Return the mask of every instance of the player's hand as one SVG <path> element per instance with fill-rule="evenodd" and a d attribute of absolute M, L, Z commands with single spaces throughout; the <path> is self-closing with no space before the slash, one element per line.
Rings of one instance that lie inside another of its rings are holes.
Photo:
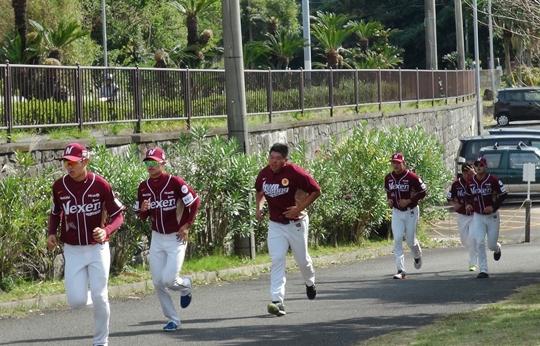
<path fill-rule="evenodd" d="M 54 235 L 49 235 L 47 241 L 47 248 L 49 251 L 53 251 L 57 246 L 58 245 L 56 235 L 52 234 Z"/>
<path fill-rule="evenodd" d="M 286 211 L 283 214 L 286 218 L 291 219 L 295 219 L 299 217 L 301 211 L 296 207 L 298 206 L 290 206 L 292 207 L 288 207 Z"/>
<path fill-rule="evenodd" d="M 257 209 L 256 212 L 256 218 L 258 222 L 259 220 L 259 222 L 263 220 L 263 211 L 261 209 Z"/>
<path fill-rule="evenodd" d="M 187 242 L 189 233 L 189 225 L 186 224 L 181 227 L 177 233 L 177 237 L 179 241 L 182 241 Z"/>
<path fill-rule="evenodd" d="M 467 213 L 469 214 L 473 213 L 474 210 L 472 205 L 468 204 L 467 204 L 465 208 Z"/>
<path fill-rule="evenodd" d="M 393 201 L 392 199 L 388 199 L 387 202 L 387 203 L 389 207 L 389 208 L 393 208 Z"/>
<path fill-rule="evenodd" d="M 144 200 L 141 206 L 140 210 L 141 212 L 145 212 L 149 210 L 150 208 L 150 199 L 146 199 L 148 200 Z"/>
<path fill-rule="evenodd" d="M 400 208 L 404 208 L 408 206 L 411 202 L 411 200 L 409 199 L 400 199 L 398 203 Z"/>
<path fill-rule="evenodd" d="M 93 237 L 96 242 L 101 244 L 102 243 L 103 243 L 106 237 L 106 232 L 103 228 L 97 227 L 93 230 Z"/>
<path fill-rule="evenodd" d="M 493 211 L 493 207 L 489 206 L 488 206 L 484 208 L 484 214 L 489 214 L 493 213 L 494 209 Z"/>

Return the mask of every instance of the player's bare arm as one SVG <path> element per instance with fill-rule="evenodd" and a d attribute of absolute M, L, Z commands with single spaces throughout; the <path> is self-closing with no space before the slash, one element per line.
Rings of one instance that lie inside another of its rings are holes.
<path fill-rule="evenodd" d="M 263 191 L 260 191 L 256 192 L 256 218 L 258 221 L 262 221 L 263 217 L 263 213 L 262 208 L 264 204 L 265 200 L 264 193 Z"/>
<path fill-rule="evenodd" d="M 57 246 L 58 245 L 56 235 L 52 234 L 53 235 L 49 235 L 47 241 L 47 247 L 49 251 L 50 251 L 54 250 Z"/>
<path fill-rule="evenodd" d="M 294 219 L 299 217 L 300 213 L 308 207 L 320 196 L 321 192 L 319 191 L 314 191 L 307 195 L 301 202 L 294 206 L 289 207 L 283 214 L 284 214 L 284 216 L 290 219 Z"/>
<path fill-rule="evenodd" d="M 189 229 L 191 225 L 186 223 L 187 224 L 182 225 L 179 230 L 178 233 L 178 238 L 182 241 L 188 241 Z"/>
<path fill-rule="evenodd" d="M 147 212 L 150 208 L 150 199 L 146 199 L 148 200 L 144 200 L 141 206 L 140 211 L 144 213 L 145 212 Z"/>
<path fill-rule="evenodd" d="M 389 208 L 393 208 L 393 200 L 391 199 L 387 199 L 387 203 L 389 207 Z"/>

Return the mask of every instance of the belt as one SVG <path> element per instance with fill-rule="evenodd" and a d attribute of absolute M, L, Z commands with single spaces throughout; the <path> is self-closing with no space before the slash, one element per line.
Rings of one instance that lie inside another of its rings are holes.
<path fill-rule="evenodd" d="M 415 207 L 398 208 L 393 207 L 395 208 L 394 209 L 401 211 L 410 211 L 416 209 L 416 205 Z"/>

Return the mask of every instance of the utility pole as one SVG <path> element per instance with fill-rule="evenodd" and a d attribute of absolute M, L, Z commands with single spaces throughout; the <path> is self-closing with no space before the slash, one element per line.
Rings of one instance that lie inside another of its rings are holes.
<path fill-rule="evenodd" d="M 310 19 L 309 0 L 302 0 L 302 13 L 303 37 L 305 46 L 304 47 L 304 69 L 308 71 L 312 69 L 311 62 L 311 50 L 310 27 Z"/>
<path fill-rule="evenodd" d="M 108 65 L 108 59 L 107 38 L 107 34 L 106 13 L 106 0 L 102 0 L 101 2 L 102 22 L 102 34 L 103 48 L 103 52 L 104 66 L 107 67 Z"/>
<path fill-rule="evenodd" d="M 432 70 L 438 70 L 437 51 L 437 46 L 436 23 L 436 15 L 435 0 L 424 0 L 425 14 L 425 20 L 424 20 L 426 47 L 426 68 Z"/>
<path fill-rule="evenodd" d="M 239 145 L 240 151 L 244 153 L 248 153 L 248 143 L 246 117 L 247 112 L 246 107 L 246 102 L 243 59 L 240 8 L 239 0 L 222 0 L 223 35 L 224 47 L 225 82 L 228 135 L 229 139 L 235 138 Z M 235 250 L 237 254 L 244 256 L 249 256 L 253 259 L 256 255 L 255 250 L 255 238 L 254 233 L 252 230 L 249 236 L 235 236 Z"/>
<path fill-rule="evenodd" d="M 475 64 L 475 76 L 476 100 L 477 130 L 477 134 L 479 135 L 483 132 L 482 121 L 482 100 L 480 92 L 480 67 L 479 52 L 478 17 L 478 7 L 477 0 L 473 0 L 473 20 L 474 42 Z"/>
<path fill-rule="evenodd" d="M 461 0 L 454 0 L 455 19 L 456 33 L 456 48 L 458 55 L 458 69 L 463 70 L 465 69 L 465 52 L 464 43 L 463 18 L 462 5 Z"/>
<path fill-rule="evenodd" d="M 246 104 L 244 72 L 242 44 L 239 0 L 222 0 L 223 22 L 224 55 L 225 75 L 226 105 L 227 110 L 228 136 L 237 140 L 242 152 L 247 153 L 247 147 Z"/>
<path fill-rule="evenodd" d="M 489 34 L 489 41 L 490 59 L 489 63 L 491 82 L 493 98 L 494 101 L 497 94 L 497 88 L 495 78 L 495 63 L 493 41 L 494 40 L 493 33 L 492 9 L 492 0 L 488 0 L 488 12 L 489 20 L 488 18 Z"/>

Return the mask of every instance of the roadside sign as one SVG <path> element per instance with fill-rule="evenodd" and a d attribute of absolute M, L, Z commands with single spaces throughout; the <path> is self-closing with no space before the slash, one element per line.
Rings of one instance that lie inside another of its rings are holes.
<path fill-rule="evenodd" d="M 535 182 L 536 172 L 536 168 L 534 163 L 525 163 L 523 166 L 523 181 L 526 182 Z"/>

